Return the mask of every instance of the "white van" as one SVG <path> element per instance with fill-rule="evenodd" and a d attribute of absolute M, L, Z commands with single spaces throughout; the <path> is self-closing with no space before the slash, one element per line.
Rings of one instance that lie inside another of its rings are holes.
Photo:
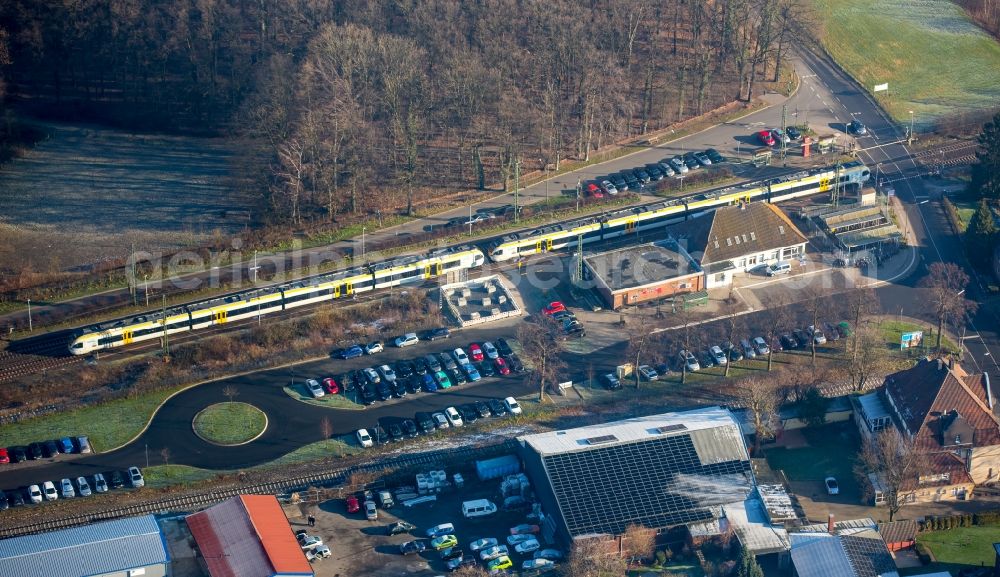
<path fill-rule="evenodd" d="M 766 275 L 769 277 L 790 273 L 791 268 L 791 264 L 786 261 L 779 261 L 772 264 L 766 269 Z"/>
<path fill-rule="evenodd" d="M 497 511 L 497 505 L 486 499 L 479 499 L 475 500 L 462 502 L 462 514 L 467 518 L 472 518 L 483 517 L 495 514 Z"/>

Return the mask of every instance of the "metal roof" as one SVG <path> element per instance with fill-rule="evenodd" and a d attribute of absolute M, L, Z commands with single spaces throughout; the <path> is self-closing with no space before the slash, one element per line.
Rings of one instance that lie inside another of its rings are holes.
<path fill-rule="evenodd" d="M 708 407 L 689 411 L 645 416 L 619 421 L 560 431 L 553 431 L 519 437 L 519 441 L 529 446 L 543 456 L 593 449 L 588 439 L 612 436 L 616 439 L 601 446 L 618 445 L 640 441 L 645 441 L 665 436 L 688 435 L 696 431 L 705 431 L 709 435 L 691 435 L 703 464 L 748 458 L 739 428 L 730 411 L 719 407 Z M 683 429 L 663 433 L 658 429 L 672 425 L 684 425 Z"/>
<path fill-rule="evenodd" d="M 723 506 L 727 521 L 739 537 L 740 542 L 755 554 L 766 554 L 787 551 L 789 547 L 788 535 L 783 526 L 772 524 L 768 517 L 764 503 L 756 497 L 751 497 L 744 500 Z"/>
<path fill-rule="evenodd" d="M 118 572 L 168 563 L 170 559 L 164 539 L 154 515 L 102 522 L 90 525 L 35 535 L 17 537 L 0 541 L 0 577 L 80 577 Z"/>

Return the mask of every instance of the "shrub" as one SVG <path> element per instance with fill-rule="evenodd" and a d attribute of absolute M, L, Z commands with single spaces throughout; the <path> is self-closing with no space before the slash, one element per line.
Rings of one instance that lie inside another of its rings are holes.
<path fill-rule="evenodd" d="M 657 550 L 655 553 L 655 559 L 653 567 L 657 568 L 661 567 L 666 564 L 667 558 L 666 553 L 662 550 Z"/>

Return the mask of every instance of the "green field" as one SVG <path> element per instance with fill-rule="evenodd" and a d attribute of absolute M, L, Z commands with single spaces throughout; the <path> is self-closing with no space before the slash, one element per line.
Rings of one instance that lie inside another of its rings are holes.
<path fill-rule="evenodd" d="M 870 91 L 878 84 L 889 83 L 889 91 L 877 93 L 880 103 L 899 123 L 909 123 L 911 109 L 918 129 L 942 116 L 965 110 L 991 108 L 1000 98 L 1000 44 L 974 24 L 957 5 L 947 0 L 813 0 L 824 29 L 822 43 L 836 61 Z"/>
<path fill-rule="evenodd" d="M 267 418 L 264 412 L 251 404 L 240 402 L 228 402 L 210 405 L 198 413 L 193 420 L 193 429 L 198 436 L 209 442 L 221 445 L 237 445 L 251 441 L 263 433 L 267 426 Z"/>
<path fill-rule="evenodd" d="M 800 429 L 808 444 L 807 447 L 789 449 L 781 447 L 766 449 L 766 459 L 771 469 L 782 469 L 791 481 L 817 481 L 829 476 L 837 477 L 843 482 L 853 477 L 853 455 L 857 453 L 860 443 L 853 421 L 849 421 L 816 428 Z"/>
<path fill-rule="evenodd" d="M 928 547 L 936 558 L 936 562 L 916 570 L 900 572 L 905 575 L 949 571 L 955 576 L 964 568 L 985 566 L 992 567 L 996 558 L 992 544 L 1000 541 L 1000 527 L 981 527 L 977 526 L 921 533 L 917 534 L 917 541 Z"/>

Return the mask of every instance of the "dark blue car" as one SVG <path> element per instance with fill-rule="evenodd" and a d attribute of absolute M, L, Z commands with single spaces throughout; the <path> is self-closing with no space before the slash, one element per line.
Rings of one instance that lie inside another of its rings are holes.
<path fill-rule="evenodd" d="M 349 347 L 345 348 L 341 351 L 340 355 L 342 359 L 350 359 L 362 356 L 364 354 L 363 349 L 358 345 L 356 344 Z"/>
<path fill-rule="evenodd" d="M 423 380 L 422 387 L 424 391 L 429 392 L 434 392 L 438 390 L 438 386 L 435 380 L 433 375 L 429 374 L 425 374 L 422 376 Z"/>

